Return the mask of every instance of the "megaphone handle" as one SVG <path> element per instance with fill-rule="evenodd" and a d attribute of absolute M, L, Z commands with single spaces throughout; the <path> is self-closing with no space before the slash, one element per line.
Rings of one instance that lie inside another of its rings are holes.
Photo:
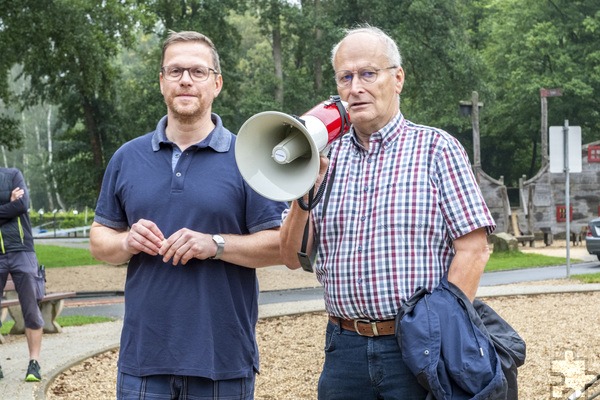
<path fill-rule="evenodd" d="M 323 195 L 324 190 L 327 183 L 327 176 L 326 176 L 318 190 L 316 195 L 314 195 L 314 186 L 309 190 L 308 204 L 304 202 L 302 198 L 297 199 L 297 203 L 299 204 L 300 208 L 305 211 L 309 211 L 313 209 L 320 201 Z"/>
<path fill-rule="evenodd" d="M 314 245 L 310 256 L 306 254 L 309 233 L 310 213 L 314 205 L 312 204 L 314 189 L 313 187 L 309 192 L 309 211 L 304 231 L 301 250 L 297 253 L 302 269 L 308 272 L 314 272 L 312 265 L 316 257 L 317 247 L 320 240 L 320 230 L 317 231 L 315 236 Z M 318 192 L 322 193 L 321 189 L 325 186 L 327 187 L 324 200 L 322 214 L 322 219 L 325 218 L 327 207 L 333 184 L 333 180 L 335 176 L 336 168 L 335 164 L 334 164 L 329 178 L 326 177 L 320 187 Z M 299 204 L 302 208 L 302 206 L 301 199 L 297 199 Z M 331 184 L 327 183 L 331 182 Z"/>
<path fill-rule="evenodd" d="M 308 272 L 314 272 L 312 265 L 314 258 L 316 254 L 316 249 L 313 245 L 313 250 L 311 256 L 307 255 L 306 252 L 308 241 L 309 234 L 310 216 L 310 209 L 311 209 L 314 191 L 314 188 L 311 188 L 309 192 L 309 205 L 308 203 L 309 212 L 305 226 L 303 236 L 301 247 L 301 250 L 297 253 L 302 269 Z M 300 202 L 298 203 L 302 206 Z"/>
<path fill-rule="evenodd" d="M 302 198 L 297 199 L 297 203 L 299 204 L 300 208 L 306 211 L 310 211 L 320 202 L 327 184 L 328 180 L 333 178 L 335 174 L 335 165 L 329 175 L 329 169 L 326 171 L 325 176 L 322 182 L 317 191 L 317 193 L 313 198 L 314 189 L 314 185 L 309 192 L 308 204 L 306 204 Z M 331 156 L 331 146 L 329 146 L 323 151 L 328 150 L 327 157 L 330 158 Z M 330 197 L 328 193 L 327 198 Z M 324 209 L 326 206 L 324 204 Z"/>

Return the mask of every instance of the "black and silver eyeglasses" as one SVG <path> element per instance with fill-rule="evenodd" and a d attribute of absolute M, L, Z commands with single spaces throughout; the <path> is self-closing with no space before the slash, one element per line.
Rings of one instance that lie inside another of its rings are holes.
<path fill-rule="evenodd" d="M 198 82 L 206 81 L 209 77 L 211 72 L 218 76 L 219 72 L 212 68 L 199 65 L 186 68 L 178 66 L 165 66 L 160 69 L 164 78 L 169 81 L 179 81 L 183 75 L 186 70 L 190 76 L 193 81 Z"/>
<path fill-rule="evenodd" d="M 396 66 L 392 66 L 385 68 L 379 68 L 367 67 L 361 68 L 356 71 L 343 70 L 335 73 L 335 80 L 338 87 L 347 87 L 351 85 L 353 79 L 355 74 L 357 75 L 359 80 L 363 83 L 372 83 L 377 80 L 379 71 L 391 69 L 399 67 Z"/>

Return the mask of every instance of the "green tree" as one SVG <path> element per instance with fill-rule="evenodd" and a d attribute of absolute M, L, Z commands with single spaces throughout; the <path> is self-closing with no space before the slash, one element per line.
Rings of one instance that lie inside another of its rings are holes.
<path fill-rule="evenodd" d="M 15 166 L 21 169 L 27 182 L 30 193 L 31 205 L 37 209 L 42 208 L 51 210 L 65 207 L 60 194 L 54 170 L 55 153 L 53 149 L 54 139 L 62 129 L 62 125 L 57 120 L 57 107 L 41 103 L 27 108 L 13 107 L 5 107 L 15 122 L 10 132 L 18 138 L 19 146 L 1 146 L 2 158 L 2 166 L 11 167 Z M 21 94 L 30 90 L 29 80 L 23 77 L 21 66 L 17 65 L 11 69 L 9 85 L 11 97 L 18 98 Z M 17 104 L 16 100 L 13 104 Z"/>
<path fill-rule="evenodd" d="M 315 28 L 312 17 L 305 6 L 280 0 L 252 0 L 251 11 L 242 16 L 233 16 L 243 38 L 241 53 L 239 54 L 237 67 L 246 79 L 242 86 L 242 94 L 239 99 L 246 118 L 258 112 L 268 110 L 276 110 L 299 115 L 326 97 L 315 89 L 315 82 L 322 79 L 320 70 L 317 75 L 306 50 L 314 39 Z M 249 34 L 253 41 L 247 39 Z"/>
<path fill-rule="evenodd" d="M 274 66 L 271 43 L 260 28 L 257 16 L 249 12 L 242 14 L 233 14 L 228 17 L 229 22 L 236 27 L 241 37 L 238 56 L 233 69 L 240 78 L 240 83 L 237 87 L 238 95 L 238 117 L 230 128 L 235 132 L 246 119 L 258 112 L 269 110 L 283 110 L 274 95 L 278 83 L 274 71 Z M 230 82 L 225 82 L 226 87 Z"/>
<path fill-rule="evenodd" d="M 565 119 L 569 120 L 570 125 L 581 125 L 584 143 L 596 139 L 600 124 L 600 102 L 598 95 L 600 88 L 600 6 L 597 1 L 548 0 L 535 2 L 524 0 L 484 0 L 490 11 L 481 23 L 485 38 L 483 53 L 488 69 L 487 79 L 494 92 L 486 105 L 482 128 L 488 132 L 488 139 L 482 142 L 483 168 L 494 175 L 504 175 L 509 185 L 516 186 L 519 177 L 523 174 L 533 176 L 541 166 L 540 88 L 562 88 L 563 96 L 549 99 L 548 125 L 562 126 Z"/>
<path fill-rule="evenodd" d="M 30 90 L 23 93 L 20 97 L 21 104 L 26 108 L 44 102 L 60 105 L 60 118 L 70 129 L 71 137 L 81 141 L 76 153 L 62 153 L 67 157 L 63 161 L 60 180 L 65 185 L 80 185 L 77 191 L 82 200 L 89 204 L 99 188 L 105 161 L 102 146 L 119 124 L 114 118 L 115 78 L 119 74 L 112 61 L 122 48 L 131 44 L 139 20 L 138 10 L 132 2 L 109 0 L 100 2 L 89 0 L 40 2 L 32 0 L 14 1 L 3 0 L 0 5 L 3 12 L 0 34 L 0 50 L 6 58 L 2 65 L 4 73 L 17 61 L 23 66 L 23 75 L 29 78 Z M 89 179 L 84 182 L 72 181 L 73 172 L 89 171 Z M 83 188 L 93 188 L 86 192 Z M 0 93 L 6 94 L 5 88 Z"/>
<path fill-rule="evenodd" d="M 234 126 L 240 126 L 236 123 L 240 120 L 238 113 L 239 86 L 243 84 L 243 77 L 236 73 L 237 55 L 241 38 L 236 28 L 229 23 L 228 16 L 234 12 L 243 12 L 246 6 L 246 1 L 242 0 L 181 0 L 176 2 L 168 0 L 148 0 L 146 4 L 147 10 L 153 13 L 159 21 L 159 28 L 156 32 L 161 41 L 165 38 L 169 30 L 179 31 L 192 30 L 200 32 L 211 38 L 219 51 L 224 87 L 214 105 L 214 110 L 222 117 L 224 125 L 230 129 Z M 160 56 L 152 63 L 154 67 L 153 78 L 158 83 L 159 60 Z M 166 113 L 164 106 L 162 114 Z"/>
<path fill-rule="evenodd" d="M 6 116 L 0 116 L 0 145 L 9 150 L 20 146 L 22 141 L 22 137 L 18 133 L 19 129 L 19 125 L 18 121 L 10 117 Z"/>
<path fill-rule="evenodd" d="M 600 88 L 600 7 L 595 0 L 459 0 L 451 2 L 443 0 L 115 0 L 96 1 L 88 0 L 20 1 L 0 0 L 0 143 L 5 163 L 44 172 L 31 178 L 36 203 L 59 204 L 61 196 L 67 206 L 94 205 L 106 161 L 123 142 L 154 129 L 166 110 L 158 85 L 161 42 L 170 30 L 197 30 L 213 38 L 221 56 L 224 89 L 213 106 L 227 127 L 235 133 L 246 119 L 260 111 L 273 110 L 299 115 L 336 92 L 330 58 L 331 47 L 343 36 L 343 29 L 366 23 L 382 28 L 399 43 L 407 79 L 402 96 L 402 110 L 406 117 L 418 123 L 442 127 L 459 138 L 471 155 L 471 121 L 458 114 L 458 102 L 470 99 L 471 90 L 477 90 L 485 105 L 481 111 L 482 159 L 484 171 L 495 177 L 503 175 L 508 185 L 515 185 L 521 175 L 532 176 L 540 166 L 540 119 L 539 88 L 561 87 L 564 96 L 549 100 L 549 125 L 562 125 L 564 119 L 583 128 L 584 142 L 596 139 L 600 122 L 598 92 Z M 15 65 L 22 67 L 15 79 Z M 53 179 L 61 184 L 53 190 Z"/>
<path fill-rule="evenodd" d="M 469 99 L 472 90 L 486 91 L 483 87 L 483 63 L 472 45 L 474 37 L 471 32 L 475 11 L 470 0 L 445 1 L 441 0 L 418 0 L 393 2 L 385 0 L 320 0 L 318 14 L 327 16 L 320 22 L 326 34 L 326 42 L 316 50 L 328 56 L 332 45 L 343 36 L 341 30 L 367 24 L 379 27 L 397 41 L 402 55 L 405 74 L 405 83 L 402 95 L 402 110 L 405 116 L 417 123 L 442 127 L 459 138 L 467 150 L 471 148 L 471 133 L 469 120 L 459 117 L 458 106 L 460 100 Z M 328 67 L 324 69 L 326 81 L 331 82 L 330 90 L 335 90 L 334 81 L 326 76 L 333 76 L 333 71 Z"/>

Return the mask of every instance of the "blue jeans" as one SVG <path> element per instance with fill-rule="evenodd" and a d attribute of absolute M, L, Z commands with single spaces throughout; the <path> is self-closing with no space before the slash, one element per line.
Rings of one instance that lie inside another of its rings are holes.
<path fill-rule="evenodd" d="M 168 375 L 156 375 L 141 377 L 134 376 L 118 372 L 117 379 L 117 400 L 209 400 L 254 400 L 254 377 L 228 380 L 215 381 L 205 378 L 188 376 Z"/>
<path fill-rule="evenodd" d="M 413 374 L 403 362 L 401 351 L 394 335 L 381 336 L 371 338 L 361 336 L 354 332 L 343 330 L 337 325 L 329 321 L 326 332 L 325 359 L 323 370 L 320 377 L 318 387 L 318 400 L 370 400 L 388 399 L 409 400 L 422 400 L 426 398 L 427 392 L 417 381 Z"/>

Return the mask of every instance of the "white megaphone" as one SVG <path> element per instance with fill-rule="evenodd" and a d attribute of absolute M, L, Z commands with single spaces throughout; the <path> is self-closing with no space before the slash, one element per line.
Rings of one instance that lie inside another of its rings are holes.
<path fill-rule="evenodd" d="M 300 198 L 312 188 L 319 174 L 320 155 L 332 142 L 349 130 L 350 123 L 345 104 L 338 96 L 331 96 L 330 100 L 321 103 L 301 116 L 297 117 L 274 111 L 258 113 L 247 120 L 240 129 L 237 136 L 235 155 L 238 167 L 244 180 L 257 192 L 267 198 L 278 201 L 290 201 Z"/>

